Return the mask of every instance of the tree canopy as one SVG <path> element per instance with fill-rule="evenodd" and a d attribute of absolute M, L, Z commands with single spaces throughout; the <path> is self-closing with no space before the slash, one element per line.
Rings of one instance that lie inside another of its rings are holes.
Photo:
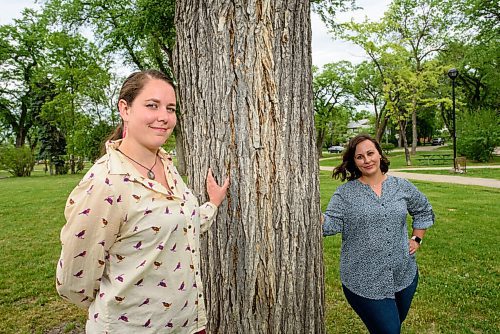
<path fill-rule="evenodd" d="M 451 83 L 446 74 L 450 68 L 457 68 L 459 73 L 457 81 L 457 113 L 464 113 L 469 111 L 492 110 L 499 112 L 499 54 L 499 11 L 497 2 L 484 0 L 439 1 L 435 0 L 393 0 L 380 22 L 368 21 L 339 23 L 328 15 L 328 11 L 322 10 L 322 18 L 337 38 L 348 40 L 364 49 L 370 60 L 357 66 L 353 89 L 356 103 L 363 103 L 371 105 L 374 116 L 374 132 L 379 142 L 387 125 L 394 124 L 399 128 L 402 144 L 407 141 L 411 143 L 413 154 L 420 139 L 441 130 L 438 125 L 443 123 L 451 134 Z M 438 117 L 442 119 L 425 121 L 425 126 L 419 127 L 418 123 L 423 120 L 419 113 L 426 117 Z M 411 125 L 411 139 L 407 140 L 405 126 Z M 408 165 L 412 159 L 407 155 Z M 430 107 L 436 112 L 427 112 Z"/>

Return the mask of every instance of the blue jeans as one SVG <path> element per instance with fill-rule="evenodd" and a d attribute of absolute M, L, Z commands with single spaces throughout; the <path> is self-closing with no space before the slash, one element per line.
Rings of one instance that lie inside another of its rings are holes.
<path fill-rule="evenodd" d="M 395 293 L 395 299 L 389 298 L 378 300 L 365 298 L 355 294 L 342 285 L 344 293 L 348 302 L 364 323 L 371 334 L 400 334 L 401 326 L 407 315 L 415 292 L 418 284 L 418 271 L 413 281 L 407 288 L 399 292 Z"/>

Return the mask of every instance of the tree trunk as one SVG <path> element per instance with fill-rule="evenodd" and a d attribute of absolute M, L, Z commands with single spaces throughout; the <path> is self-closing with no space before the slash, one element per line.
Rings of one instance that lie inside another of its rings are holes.
<path fill-rule="evenodd" d="M 318 130 L 316 142 L 316 148 L 318 153 L 318 157 L 321 158 L 323 157 L 322 151 L 325 137 L 326 133 L 326 129 L 322 128 Z"/>
<path fill-rule="evenodd" d="M 24 132 L 24 128 L 21 126 L 20 125 L 19 130 L 16 135 L 15 147 L 18 148 L 22 147 L 24 145 L 26 137 Z"/>
<path fill-rule="evenodd" d="M 181 116 L 178 116 L 177 120 L 177 124 L 175 128 L 174 129 L 175 133 L 176 149 L 177 165 L 177 169 L 180 174 L 184 176 L 187 175 L 186 167 L 185 152 L 185 146 L 183 133 L 181 129 L 182 129 L 182 120 Z"/>
<path fill-rule="evenodd" d="M 15 147 L 18 148 L 24 146 L 26 139 L 26 135 L 29 129 L 25 126 L 26 121 L 28 113 L 28 109 L 26 101 L 26 95 L 22 97 L 21 109 L 21 113 L 19 119 L 18 124 L 11 124 L 13 128 L 16 135 Z"/>
<path fill-rule="evenodd" d="M 417 125 L 417 115 L 416 106 L 416 102 L 415 100 L 414 108 L 412 112 L 412 140 L 411 155 L 415 155 L 416 153 L 417 144 L 418 140 Z"/>
<path fill-rule="evenodd" d="M 382 143 L 383 136 L 386 128 L 387 127 L 388 119 L 384 113 L 384 117 L 382 117 L 380 121 L 379 126 L 376 130 L 376 135 L 375 139 L 380 143 Z"/>
<path fill-rule="evenodd" d="M 324 333 L 324 289 L 317 152 L 312 97 L 310 2 L 303 0 L 235 0 L 231 1 L 177 0 L 176 11 L 177 44 L 174 58 L 176 77 L 178 81 L 189 184 L 201 201 L 205 201 L 205 176 L 210 166 L 220 183 L 229 174 L 231 182 L 228 198 L 219 208 L 217 220 L 202 239 L 202 265 L 210 333 Z"/>
<path fill-rule="evenodd" d="M 446 128 L 451 135 L 452 131 L 452 127 L 451 125 L 452 119 L 452 114 L 451 116 L 449 110 L 447 110 L 444 103 L 442 101 L 440 104 L 440 111 L 442 119 Z"/>
<path fill-rule="evenodd" d="M 407 166 L 411 166 L 412 165 L 410 153 L 408 147 L 408 145 L 406 135 L 406 128 L 407 122 L 405 121 L 401 121 L 400 119 L 399 123 L 400 131 L 400 137 L 402 141 L 404 149 L 405 154 L 406 164 Z"/>

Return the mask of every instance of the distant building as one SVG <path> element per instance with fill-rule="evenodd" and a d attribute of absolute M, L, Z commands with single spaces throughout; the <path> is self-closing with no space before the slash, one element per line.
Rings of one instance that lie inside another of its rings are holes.
<path fill-rule="evenodd" d="M 369 119 L 361 119 L 361 120 L 349 122 L 347 126 L 347 134 L 350 135 L 355 135 L 360 133 L 367 132 L 370 128 L 370 123 Z"/>

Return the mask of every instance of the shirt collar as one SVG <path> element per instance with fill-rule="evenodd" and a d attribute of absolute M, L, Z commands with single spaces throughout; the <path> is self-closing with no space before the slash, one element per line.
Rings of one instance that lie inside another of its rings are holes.
<path fill-rule="evenodd" d="M 109 173 L 117 175 L 128 175 L 133 176 L 139 180 L 145 178 L 139 174 L 130 162 L 117 150 L 123 140 L 121 139 L 118 140 L 106 142 L 106 154 L 107 156 Z M 171 156 L 162 148 L 160 146 L 159 150 L 158 155 L 166 168 L 169 168 L 173 163 Z"/>

